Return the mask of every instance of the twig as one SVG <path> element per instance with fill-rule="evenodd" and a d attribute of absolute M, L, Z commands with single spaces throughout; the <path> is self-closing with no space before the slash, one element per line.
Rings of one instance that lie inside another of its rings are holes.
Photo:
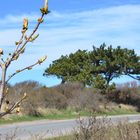
<path fill-rule="evenodd" d="M 5 112 L 0 113 L 0 118 L 6 115 L 11 113 L 22 101 L 27 97 L 23 96 L 19 101 L 15 103 Z"/>
<path fill-rule="evenodd" d="M 14 73 L 10 75 L 6 82 L 6 85 L 10 79 L 17 74 L 22 72 L 26 70 L 30 70 L 29 69 L 34 67 L 35 66 L 39 64 L 39 62 L 37 62 L 33 64 L 24 68 L 20 70 L 18 70 Z"/>
<path fill-rule="evenodd" d="M 8 61 L 6 62 L 6 66 L 7 68 L 10 64 L 12 60 L 13 62 L 13 59 L 15 56 L 20 54 L 22 49 L 24 49 L 26 45 L 30 40 L 37 30 L 39 26 L 39 25 L 42 23 L 38 21 L 38 22 L 35 28 L 31 34 L 28 38 L 24 43 L 20 49 L 18 51 L 19 45 L 16 50 L 16 52 L 15 50 L 11 57 L 12 58 L 8 59 Z M 42 20 L 44 16 L 44 15 L 43 13 L 40 19 Z"/>

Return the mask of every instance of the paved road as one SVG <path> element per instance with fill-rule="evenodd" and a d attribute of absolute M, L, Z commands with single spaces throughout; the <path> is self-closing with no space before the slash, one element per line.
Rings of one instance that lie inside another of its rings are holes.
<path fill-rule="evenodd" d="M 46 136 L 47 138 L 69 133 L 72 132 L 75 127 L 78 126 L 77 121 L 74 119 L 70 120 L 68 120 L 56 121 L 45 120 L 30 122 L 25 122 L 13 124 L 7 125 L 0 125 L 0 138 L 3 140 L 4 140 L 4 138 L 8 133 L 8 136 L 13 135 L 16 130 L 17 138 L 19 140 L 30 140 L 32 135 L 37 135 L 39 134 L 41 136 Z M 121 121 L 127 121 L 131 122 L 140 121 L 140 115 L 123 115 L 119 116 L 110 116 L 106 117 L 106 120 L 110 120 L 111 118 L 111 122 L 116 124 L 117 123 Z M 101 119 L 103 117 L 98 117 L 98 119 Z"/>

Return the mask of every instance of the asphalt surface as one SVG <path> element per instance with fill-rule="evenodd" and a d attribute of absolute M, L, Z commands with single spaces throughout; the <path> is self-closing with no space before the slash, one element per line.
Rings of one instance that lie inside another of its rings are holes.
<path fill-rule="evenodd" d="M 12 124 L 4 125 L 0 125 L 0 136 L 1 140 L 5 140 L 6 137 L 9 137 L 9 140 L 12 135 L 14 138 L 14 134 L 16 134 L 16 139 L 19 140 L 31 140 L 31 136 L 33 140 L 34 135 L 40 139 L 42 138 L 40 137 L 45 137 L 47 138 L 54 137 L 62 135 L 71 133 L 78 125 L 78 121 L 74 119 L 70 119 L 72 120 L 59 120 L 54 121 L 48 120 L 44 120 L 29 122 L 25 122 Z M 98 120 L 100 120 L 104 119 L 107 121 L 111 123 L 116 124 L 120 122 L 128 121 L 129 122 L 135 122 L 140 121 L 140 115 L 120 115 L 118 116 L 98 117 L 97 116 Z M 86 121 L 89 119 L 87 118 L 81 118 L 84 119 Z"/>

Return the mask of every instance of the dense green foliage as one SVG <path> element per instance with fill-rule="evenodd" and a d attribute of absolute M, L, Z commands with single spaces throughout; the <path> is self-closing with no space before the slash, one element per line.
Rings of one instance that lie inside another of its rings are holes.
<path fill-rule="evenodd" d="M 93 86 L 96 88 L 104 89 L 108 87 L 111 81 L 115 78 L 117 78 L 123 75 L 127 75 L 135 79 L 140 80 L 139 73 L 140 75 L 140 56 L 137 55 L 134 50 L 130 50 L 126 48 L 122 48 L 119 46 L 115 48 L 114 49 L 111 45 L 107 47 L 104 43 L 98 48 L 97 48 L 93 46 L 93 50 L 92 51 L 80 50 L 74 53 L 69 54 L 71 55 L 62 56 L 58 59 L 54 61 L 53 62 L 45 71 L 44 75 L 47 76 L 52 76 L 50 75 L 56 76 L 61 79 L 62 79 L 62 83 L 68 82 L 71 81 L 77 81 L 82 83 L 85 85 Z"/>

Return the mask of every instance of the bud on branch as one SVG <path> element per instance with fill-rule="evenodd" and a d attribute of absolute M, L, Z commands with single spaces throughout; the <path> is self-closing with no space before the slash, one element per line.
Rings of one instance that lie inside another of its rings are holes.
<path fill-rule="evenodd" d="M 43 13 L 41 14 L 48 14 L 49 13 L 48 8 L 48 0 L 46 0 L 45 3 L 44 7 L 39 10 Z"/>
<path fill-rule="evenodd" d="M 23 26 L 22 33 L 25 33 L 28 29 L 28 19 L 27 18 L 23 20 Z"/>
<path fill-rule="evenodd" d="M 4 102 L 8 92 L 8 89 L 6 89 L 6 85 L 11 78 L 17 74 L 25 70 L 30 70 L 35 66 L 39 64 L 41 64 L 46 60 L 47 56 L 45 56 L 36 61 L 37 62 L 33 64 L 22 69 L 19 69 L 7 78 L 6 74 L 7 70 L 11 63 L 12 62 L 18 59 L 21 54 L 25 52 L 26 47 L 29 42 L 32 42 L 36 40 L 39 36 L 39 34 L 35 35 L 40 25 L 44 20 L 44 15 L 48 14 L 49 13 L 48 8 L 48 0 L 45 0 L 45 4 L 43 8 L 40 9 L 42 14 L 40 18 L 38 18 L 38 21 L 35 27 L 31 33 L 30 35 L 26 35 L 26 31 L 28 30 L 28 20 L 26 17 L 23 21 L 22 34 L 19 40 L 15 42 L 16 48 L 13 52 L 12 54 L 10 51 L 9 55 L 9 59 L 8 57 L 4 62 L 3 58 L 1 58 L 0 66 L 2 70 L 0 90 L 0 117 L 1 117 L 12 112 L 15 108 L 17 113 L 21 112 L 20 111 L 20 107 L 19 105 L 27 96 L 26 92 L 24 95 L 18 102 L 14 103 L 10 103 L 10 107 L 8 102 L 5 112 L 1 112 L 1 108 L 3 103 Z M 3 55 L 3 51 L 0 47 L 0 56 Z"/>
<path fill-rule="evenodd" d="M 40 58 L 38 61 L 39 64 L 43 63 L 47 58 L 47 56 L 43 56 L 45 57 Z"/>

